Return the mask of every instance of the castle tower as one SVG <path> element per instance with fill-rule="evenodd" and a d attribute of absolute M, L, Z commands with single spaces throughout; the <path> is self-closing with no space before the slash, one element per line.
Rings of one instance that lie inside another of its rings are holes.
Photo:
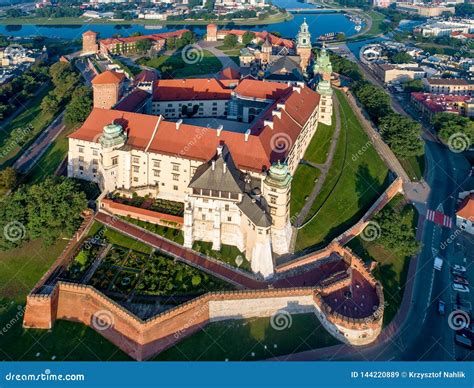
<path fill-rule="evenodd" d="M 321 95 L 321 101 L 319 109 L 319 116 L 318 121 L 330 126 L 332 122 L 333 101 L 332 97 L 333 93 L 331 85 L 332 64 L 331 64 L 329 56 L 325 47 L 323 46 L 319 55 L 313 68 L 315 77 L 319 79 L 316 91 Z"/>
<path fill-rule="evenodd" d="M 209 24 L 208 26 L 207 24 L 207 29 L 206 40 L 214 42 L 217 41 L 217 34 L 218 28 L 216 24 Z"/>
<path fill-rule="evenodd" d="M 119 155 L 115 150 L 125 144 L 127 140 L 127 135 L 121 125 L 114 123 L 107 125 L 103 128 L 103 132 L 99 139 L 99 143 L 101 146 L 101 154 L 102 156 L 100 165 L 101 171 L 101 185 L 103 189 L 110 191 L 114 190 L 116 187 L 121 186 L 118 181 L 119 177 L 125 171 L 118 171 L 120 164 L 118 161 Z M 130 181 L 130 176 L 127 180 Z"/>
<path fill-rule="evenodd" d="M 82 35 L 82 45 L 83 43 L 82 51 L 82 55 L 86 55 L 95 54 L 98 52 L 97 35 L 97 33 L 89 30 L 89 31 L 84 32 Z"/>
<path fill-rule="evenodd" d="M 291 183 L 291 176 L 289 172 L 287 164 L 278 163 L 271 166 L 263 184 L 263 193 L 270 209 L 272 220 L 271 234 L 272 240 L 272 249 L 277 254 L 284 254 L 289 252 L 290 243 L 292 234 L 289 216 L 290 212 L 289 206 Z"/>
<path fill-rule="evenodd" d="M 123 81 L 126 75 L 113 71 L 105 71 L 97 76 L 92 80 L 93 94 L 93 104 L 94 108 L 110 109 L 119 101 L 122 96 L 123 88 Z"/>
<path fill-rule="evenodd" d="M 311 60 L 312 54 L 311 34 L 309 32 L 309 27 L 307 23 L 305 18 L 301 26 L 296 38 L 297 41 L 296 48 L 297 55 L 300 56 L 300 66 L 303 72 L 303 73 L 307 73 L 306 72 Z"/>
<path fill-rule="evenodd" d="M 273 48 L 272 44 L 270 42 L 267 37 L 261 47 L 261 60 L 262 64 L 267 64 L 270 62 L 270 58 L 272 54 Z"/>

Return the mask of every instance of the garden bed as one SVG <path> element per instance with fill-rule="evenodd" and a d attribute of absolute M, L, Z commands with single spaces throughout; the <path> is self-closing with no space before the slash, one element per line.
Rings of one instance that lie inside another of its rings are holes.
<path fill-rule="evenodd" d="M 124 197 L 117 195 L 115 195 L 110 197 L 114 202 L 130 206 L 153 211 L 166 214 L 182 217 L 184 213 L 184 203 L 178 202 L 160 199 L 155 199 L 148 197 L 142 197 L 134 195 L 132 198 Z"/>

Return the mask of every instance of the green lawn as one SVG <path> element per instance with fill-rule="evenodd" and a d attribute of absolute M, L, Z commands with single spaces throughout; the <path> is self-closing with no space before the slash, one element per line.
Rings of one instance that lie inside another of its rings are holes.
<path fill-rule="evenodd" d="M 305 204 L 307 198 L 311 193 L 313 189 L 315 183 L 317 179 L 320 175 L 320 171 L 316 168 L 306 165 L 300 164 L 297 168 L 293 177 L 292 182 L 291 189 L 290 210 L 290 214 L 292 218 L 296 216 L 301 210 Z"/>
<path fill-rule="evenodd" d="M 17 157 L 19 152 L 25 144 L 24 145 L 26 139 L 26 144 L 30 143 L 40 132 L 50 124 L 54 117 L 54 114 L 49 112 L 42 112 L 40 105 L 42 100 L 45 96 L 51 90 L 51 86 L 48 86 L 37 96 L 29 102 L 27 109 L 10 122 L 8 126 L 4 130 L 0 131 L 0 151 L 5 148 L 6 153 L 0 152 L 0 168 L 13 164 Z M 31 132 L 22 138 L 19 144 L 15 138 L 11 138 L 10 134 L 14 129 L 19 128 L 26 129 L 28 124 L 32 127 Z"/>
<path fill-rule="evenodd" d="M 139 226 L 153 233 L 157 234 L 177 243 L 182 245 L 184 243 L 184 239 L 183 234 L 181 230 L 163 226 L 154 224 L 145 221 L 137 220 L 129 217 L 125 217 L 126 221 Z"/>
<path fill-rule="evenodd" d="M 372 10 L 366 13 L 371 17 L 372 21 L 372 25 L 370 29 L 367 31 L 365 35 L 377 35 L 382 33 L 383 32 L 382 27 L 382 25 L 385 19 L 386 19 L 385 15 L 382 14 L 378 12 Z"/>
<path fill-rule="evenodd" d="M 383 286 L 386 305 L 384 316 L 384 326 L 390 323 L 398 311 L 402 300 L 410 261 L 410 257 L 408 257 L 394 249 L 386 247 L 375 240 L 373 241 L 366 241 L 358 236 L 349 242 L 348 246 L 360 257 L 367 263 L 375 260 L 379 263 L 373 273 L 376 279 L 380 281 Z M 405 219 L 413 226 L 414 234 L 418 219 L 418 214 L 412 205 L 405 205 L 399 202 L 403 200 L 403 196 L 397 195 L 387 206 L 396 209 L 404 214 Z"/>
<path fill-rule="evenodd" d="M 303 159 L 311 162 L 317 164 L 322 164 L 326 161 L 330 147 L 332 138 L 335 128 L 335 115 L 333 112 L 332 121 L 330 126 L 320 123 L 319 122 L 318 127 L 304 155 Z"/>
<path fill-rule="evenodd" d="M 0 336 L 0 360 L 41 360 L 46 361 L 55 356 L 57 360 L 125 360 L 130 359 L 108 341 L 88 327 L 70 322 L 58 321 L 52 331 L 40 330 L 26 330 L 22 328 L 23 312 L 26 296 L 63 250 L 67 244 L 67 240 L 60 240 L 52 246 L 44 247 L 42 240 L 34 240 L 17 249 L 0 252 L 0 326 L 9 329 Z"/>
<path fill-rule="evenodd" d="M 220 251 L 212 250 L 212 243 L 208 242 L 200 241 L 195 241 L 193 245 L 193 250 L 197 251 L 224 262 L 230 265 L 247 271 L 252 272 L 250 262 L 246 259 L 245 254 L 240 251 L 237 247 L 229 245 L 223 244 L 222 243 Z M 243 262 L 239 267 L 235 261 L 238 255 L 242 256 Z"/>
<path fill-rule="evenodd" d="M 403 159 L 399 157 L 399 160 L 405 170 L 412 181 L 418 181 L 422 179 L 424 171 L 425 166 L 425 162 L 424 155 L 419 156 L 415 156 Z"/>
<path fill-rule="evenodd" d="M 313 313 L 291 315 L 291 324 L 288 328 L 281 330 L 272 329 L 269 317 L 240 320 L 233 320 L 211 323 L 201 331 L 184 340 L 156 357 L 155 360 L 178 361 L 223 361 L 260 360 L 312 349 L 335 345 L 340 343 L 326 331 Z"/>
<path fill-rule="evenodd" d="M 53 175 L 63 161 L 67 156 L 68 150 L 68 135 L 74 131 L 72 130 L 63 130 L 51 144 L 38 162 L 30 171 L 27 176 L 27 182 L 33 184 L 41 182 L 48 176 Z"/>
<path fill-rule="evenodd" d="M 146 60 L 147 59 L 139 61 L 140 64 L 158 69 L 162 74 L 162 78 L 183 78 L 219 72 L 222 68 L 222 64 L 217 57 L 207 50 L 202 50 L 202 52 L 198 52 L 196 58 L 201 58 L 195 63 L 187 64 L 183 58 L 181 51 L 179 51 L 170 56 L 164 55 Z M 189 54 L 190 61 L 194 62 L 195 57 Z"/>
<path fill-rule="evenodd" d="M 306 226 L 299 230 L 296 243 L 296 250 L 299 251 L 311 247 L 316 247 L 326 244 L 342 232 L 357 222 L 388 185 L 388 169 L 378 155 L 374 147 L 367 146 L 369 140 L 360 123 L 350 107 L 346 99 L 340 91 L 336 91 L 336 96 L 340 102 L 341 112 L 341 132 L 332 164 L 322 188 L 311 208 L 307 220 L 316 215 Z"/>

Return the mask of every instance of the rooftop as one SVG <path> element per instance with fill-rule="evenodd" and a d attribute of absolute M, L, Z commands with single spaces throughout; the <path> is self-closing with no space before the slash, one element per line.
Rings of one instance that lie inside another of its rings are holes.
<path fill-rule="evenodd" d="M 469 195 L 464 198 L 460 205 L 458 210 L 457 211 L 457 216 L 466 219 L 468 219 L 474 222 L 474 193 L 470 193 Z"/>
<path fill-rule="evenodd" d="M 94 85 L 105 84 L 119 84 L 125 77 L 124 73 L 120 73 L 113 71 L 108 70 L 98 75 L 92 80 L 92 84 Z"/>

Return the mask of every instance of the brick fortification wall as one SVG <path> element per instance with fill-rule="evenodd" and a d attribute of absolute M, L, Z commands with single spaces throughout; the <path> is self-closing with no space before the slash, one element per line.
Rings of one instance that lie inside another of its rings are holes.
<path fill-rule="evenodd" d="M 352 320 L 331 311 L 330 307 L 325 304 L 320 296 L 348 285 L 346 279 L 326 287 L 317 289 L 307 288 L 252 290 L 209 293 L 145 321 L 141 320 L 113 301 L 92 287 L 61 282 L 56 285 L 52 293 L 48 295 L 32 294 L 28 296 L 23 325 L 28 328 L 50 329 L 58 318 L 82 323 L 94 329 L 136 360 L 148 359 L 197 331 L 210 322 L 227 319 L 239 319 L 258 316 L 269 316 L 281 310 L 290 313 L 315 312 L 327 330 L 339 339 L 347 343 L 366 344 L 374 341 L 381 328 L 381 320 L 374 320 L 372 316 L 362 320 Z M 383 294 L 380 304 L 383 316 Z"/>

